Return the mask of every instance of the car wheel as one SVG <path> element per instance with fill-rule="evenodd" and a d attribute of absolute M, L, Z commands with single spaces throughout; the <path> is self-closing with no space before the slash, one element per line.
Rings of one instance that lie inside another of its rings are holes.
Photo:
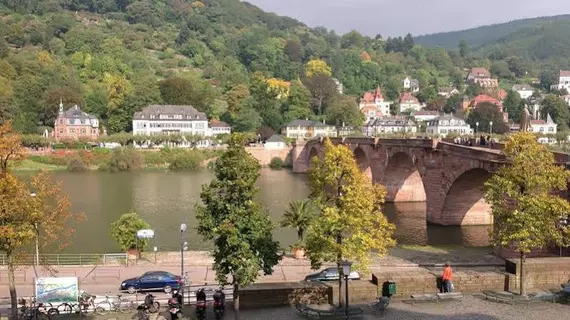
<path fill-rule="evenodd" d="M 164 288 L 164 292 L 166 293 L 170 293 L 172 290 L 173 289 L 169 286 L 165 286 Z"/>
<path fill-rule="evenodd" d="M 129 286 L 127 289 L 128 293 L 132 294 L 136 293 L 136 288 L 133 286 Z"/>

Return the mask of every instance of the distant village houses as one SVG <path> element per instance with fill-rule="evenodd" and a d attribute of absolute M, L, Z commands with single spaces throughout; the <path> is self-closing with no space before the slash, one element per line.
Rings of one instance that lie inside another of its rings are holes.
<path fill-rule="evenodd" d="M 336 127 L 331 125 L 306 119 L 307 120 L 295 120 L 283 126 L 281 132 L 284 136 L 288 138 L 292 138 L 300 140 L 308 140 L 319 137 L 337 137 L 337 132 Z"/>
<path fill-rule="evenodd" d="M 418 99 L 409 92 L 405 92 L 401 95 L 399 105 L 399 112 L 401 113 L 411 111 L 418 111 L 422 109 L 422 105 L 420 103 Z"/>
<path fill-rule="evenodd" d="M 55 122 L 53 134 L 56 141 L 71 139 L 74 140 L 81 138 L 91 139 L 96 140 L 100 135 L 99 120 L 94 116 L 82 111 L 79 106 L 75 105 L 66 111 L 64 109 L 63 103 L 60 103 L 58 116 Z M 45 135 L 45 130 L 43 134 Z"/>
<path fill-rule="evenodd" d="M 570 94 L 570 71 L 566 70 L 560 70 L 559 75 L 558 83 L 557 84 L 551 85 L 551 90 L 559 90 L 566 89 Z"/>
<path fill-rule="evenodd" d="M 483 88 L 498 88 L 498 80 L 492 78 L 490 72 L 485 68 L 478 68 L 476 67 L 471 69 L 471 71 L 467 77 L 466 82 L 469 84 L 474 84 L 479 86 Z"/>
<path fill-rule="evenodd" d="M 404 89 L 408 90 L 414 93 L 420 91 L 419 82 L 417 79 L 411 79 L 408 77 L 406 77 L 402 82 Z"/>
<path fill-rule="evenodd" d="M 362 134 L 369 137 L 375 136 L 379 134 L 400 133 L 417 133 L 417 127 L 415 123 L 410 119 L 406 116 L 392 116 L 378 119 L 371 120 L 365 123 L 362 128 Z"/>
<path fill-rule="evenodd" d="M 367 120 L 371 120 L 379 118 L 390 115 L 390 105 L 393 103 L 390 101 L 386 101 L 381 91 L 380 87 L 376 87 L 378 88 L 374 91 L 365 92 L 362 98 L 361 98 L 359 106 L 360 110 L 365 116 Z"/>
<path fill-rule="evenodd" d="M 460 93 L 456 88 L 452 87 L 440 87 L 438 90 L 438 95 L 446 98 L 450 98 L 452 96 L 456 95 Z"/>
<path fill-rule="evenodd" d="M 512 90 L 517 92 L 521 98 L 522 99 L 527 99 L 531 97 L 534 91 L 532 86 L 525 84 L 515 84 L 514 86 L 513 84 Z"/>
<path fill-rule="evenodd" d="M 473 129 L 464 121 L 466 120 L 450 115 L 443 115 L 431 120 L 427 122 L 427 133 L 442 136 L 446 136 L 450 134 L 466 135 L 473 134 Z"/>

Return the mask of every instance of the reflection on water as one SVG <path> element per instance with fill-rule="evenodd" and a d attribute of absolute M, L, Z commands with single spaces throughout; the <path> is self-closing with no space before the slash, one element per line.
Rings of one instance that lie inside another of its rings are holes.
<path fill-rule="evenodd" d="M 479 246 L 486 246 L 489 242 L 489 230 L 490 226 L 443 226 L 428 224 L 426 221 L 426 202 L 412 202 L 410 203 L 386 203 L 384 207 L 384 211 L 390 221 L 396 225 L 396 230 L 394 235 L 399 244 L 418 245 L 431 245 L 435 246 L 448 245 Z"/>
<path fill-rule="evenodd" d="M 135 173 L 105 173 L 97 172 L 75 173 L 59 172 L 54 174 L 55 179 L 63 182 L 63 191 L 69 195 L 72 202 L 73 210 L 84 212 L 88 220 L 76 226 L 76 232 L 66 252 L 86 253 L 119 251 L 117 244 L 109 237 L 109 225 L 125 212 L 136 212 L 152 226 L 156 235 L 156 244 L 160 250 L 177 250 L 180 240 L 179 224 L 184 222 L 188 224 L 189 228 L 185 235 L 191 250 L 211 249 L 211 244 L 203 242 L 196 231 L 195 206 L 199 199 L 201 185 L 210 182 L 213 176 L 210 171 L 183 173 L 151 172 Z M 397 227 L 395 236 L 400 244 L 461 245 L 475 246 L 486 245 L 488 240 L 487 227 L 474 226 L 462 227 L 446 227 L 427 225 L 425 203 L 385 204 L 385 214 Z M 305 175 L 295 175 L 286 170 L 278 171 L 263 169 L 258 184 L 260 189 L 259 198 L 277 226 L 279 221 L 289 202 L 305 198 L 308 194 Z M 283 247 L 287 247 L 297 241 L 294 229 L 277 227 L 274 234 Z"/>

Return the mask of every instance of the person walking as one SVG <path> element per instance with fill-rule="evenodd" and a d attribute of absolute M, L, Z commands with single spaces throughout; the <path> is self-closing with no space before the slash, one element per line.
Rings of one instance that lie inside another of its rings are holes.
<path fill-rule="evenodd" d="M 445 293 L 451 293 L 452 291 L 452 285 L 453 271 L 451 267 L 449 262 L 446 262 L 442 273 L 442 285 Z"/>

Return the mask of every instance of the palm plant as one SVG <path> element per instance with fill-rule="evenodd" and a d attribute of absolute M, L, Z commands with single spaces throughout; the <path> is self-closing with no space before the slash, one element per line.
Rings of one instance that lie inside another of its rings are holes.
<path fill-rule="evenodd" d="M 310 225 L 315 215 L 316 209 L 314 204 L 311 200 L 305 199 L 307 200 L 295 201 L 289 203 L 289 207 L 285 212 L 282 218 L 280 225 L 283 227 L 290 227 L 296 229 L 299 242 L 302 242 L 305 232 Z"/>

